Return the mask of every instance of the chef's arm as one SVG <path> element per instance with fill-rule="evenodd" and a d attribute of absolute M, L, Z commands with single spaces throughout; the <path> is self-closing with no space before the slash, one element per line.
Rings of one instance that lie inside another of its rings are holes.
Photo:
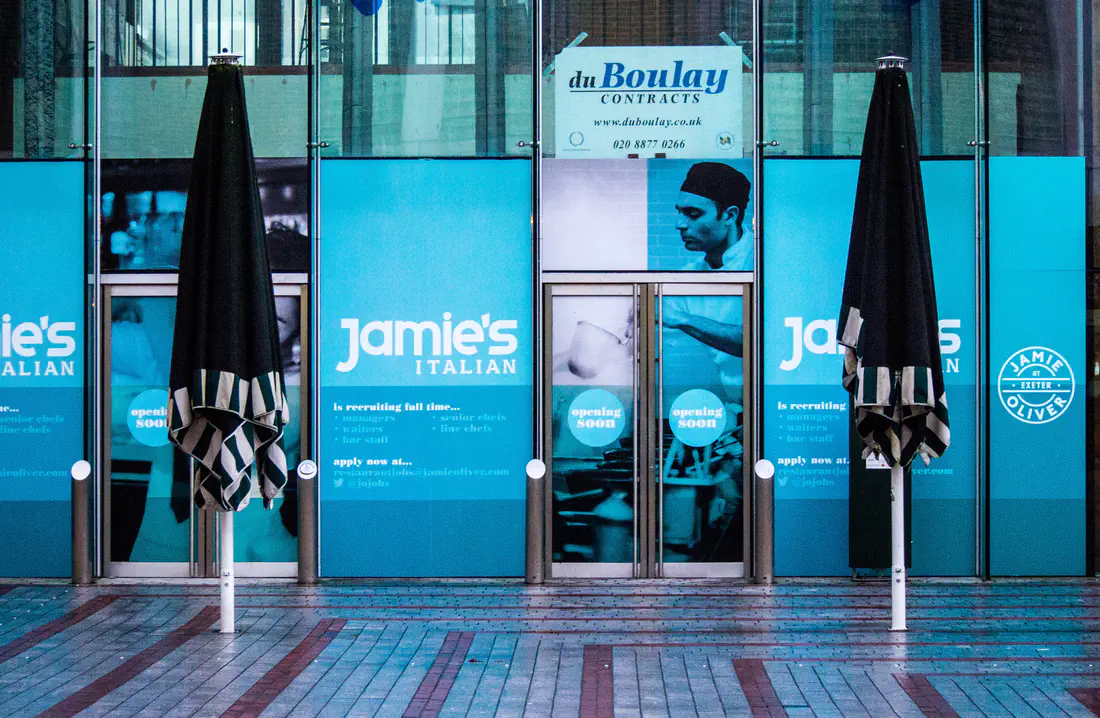
<path fill-rule="evenodd" d="M 663 322 L 666 327 L 680 330 L 710 347 L 734 356 L 741 356 L 743 352 L 743 326 L 739 325 L 722 323 L 703 316 L 685 312 L 666 306 L 663 316 Z"/>

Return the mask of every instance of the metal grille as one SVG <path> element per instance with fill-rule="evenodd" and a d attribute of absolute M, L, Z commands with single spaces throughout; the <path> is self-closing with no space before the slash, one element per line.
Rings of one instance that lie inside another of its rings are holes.
<path fill-rule="evenodd" d="M 203 66 L 211 54 L 224 48 L 242 54 L 245 65 L 301 66 L 308 64 L 309 0 L 104 0 L 104 65 L 119 67 Z M 373 64 L 388 65 L 394 56 L 407 57 L 410 65 L 474 64 L 475 60 L 475 0 L 397 0 L 410 4 L 399 12 L 393 11 L 389 0 L 385 0 L 374 10 L 368 0 L 355 4 L 355 10 L 373 20 Z M 322 62 L 342 62 L 339 38 L 341 23 L 350 0 L 323 0 L 319 3 Z"/>
<path fill-rule="evenodd" d="M 308 0 L 104 0 L 104 62 L 109 66 L 142 67 L 201 66 L 206 64 L 208 56 L 224 48 L 244 54 L 244 64 L 285 66 L 304 65 L 308 62 Z"/>

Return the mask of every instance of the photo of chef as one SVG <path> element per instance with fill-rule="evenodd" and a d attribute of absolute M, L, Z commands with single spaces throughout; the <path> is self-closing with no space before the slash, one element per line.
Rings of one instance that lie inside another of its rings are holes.
<path fill-rule="evenodd" d="M 188 188 L 190 160 L 181 159 L 144 159 L 140 160 L 104 160 L 101 204 L 103 243 L 103 271 L 169 271 L 177 269 Z M 269 258 L 274 272 L 309 272 L 309 177 L 306 159 L 257 159 L 257 171 Z"/>
<path fill-rule="evenodd" d="M 743 509 L 744 439 L 743 308 L 742 297 L 725 295 L 689 296 L 664 295 L 661 308 L 663 373 L 662 412 L 663 431 L 664 561 L 669 562 L 688 561 L 714 563 L 743 561 Z M 697 441 L 676 429 L 671 410 L 682 396 L 688 408 L 708 407 L 712 413 L 722 415 L 712 432 Z M 700 396 L 712 403 L 700 405 Z"/>
<path fill-rule="evenodd" d="M 670 159 L 551 159 L 543 161 L 541 212 L 543 267 L 548 271 L 753 271 L 752 159 L 718 161 Z"/>
<path fill-rule="evenodd" d="M 752 271 L 754 262 L 751 196 L 751 160 L 717 161 L 673 160 L 652 160 L 647 166 L 648 210 L 648 266 L 650 270 L 671 271 Z"/>

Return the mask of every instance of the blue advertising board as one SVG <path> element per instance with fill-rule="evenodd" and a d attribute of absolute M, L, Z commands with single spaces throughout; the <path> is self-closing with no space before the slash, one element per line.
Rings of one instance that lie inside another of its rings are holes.
<path fill-rule="evenodd" d="M 321 414 L 321 569 L 325 576 L 487 576 L 523 574 L 525 466 L 532 452 L 532 270 L 530 164 L 520 160 L 332 160 L 322 165 Z"/>
<path fill-rule="evenodd" d="M 989 165 L 990 319 L 990 572 L 995 575 L 1081 575 L 1086 569 L 1086 405 L 1087 399 L 1085 261 L 1085 163 L 1083 157 L 993 157 Z M 1040 207 L 1041 223 L 1026 220 L 1027 209 Z"/>
<path fill-rule="evenodd" d="M 6 272 L 0 287 L 0 546 L 0 576 L 68 576 L 71 570 L 70 509 L 70 468 L 83 457 L 83 360 L 84 164 L 79 162 L 0 162 L 0 222 L 5 240 L 0 243 L 0 264 Z"/>
<path fill-rule="evenodd" d="M 843 355 L 836 342 L 836 327 L 844 279 L 859 164 L 857 160 L 774 160 L 765 162 L 764 393 L 764 456 L 775 462 L 775 570 L 777 575 L 848 575 L 849 413 L 848 395 L 840 385 Z M 974 279 L 973 162 L 961 161 L 924 161 L 922 170 L 939 309 L 941 345 L 951 422 L 951 446 L 947 454 L 927 467 L 915 461 L 912 482 L 912 574 L 917 575 L 973 575 L 975 564 L 975 293 Z"/>

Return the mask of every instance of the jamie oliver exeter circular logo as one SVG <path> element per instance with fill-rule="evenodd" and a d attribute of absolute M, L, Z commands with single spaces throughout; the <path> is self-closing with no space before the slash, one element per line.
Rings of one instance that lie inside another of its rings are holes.
<path fill-rule="evenodd" d="M 1002 404 L 1008 412 L 1020 421 L 1030 424 L 1043 424 L 1053 421 L 1063 414 L 1072 402 L 1075 393 L 1074 376 L 1071 367 L 1062 355 L 1051 349 L 1039 346 L 1032 346 L 1016 351 L 1006 360 L 998 375 L 998 393 Z"/>

